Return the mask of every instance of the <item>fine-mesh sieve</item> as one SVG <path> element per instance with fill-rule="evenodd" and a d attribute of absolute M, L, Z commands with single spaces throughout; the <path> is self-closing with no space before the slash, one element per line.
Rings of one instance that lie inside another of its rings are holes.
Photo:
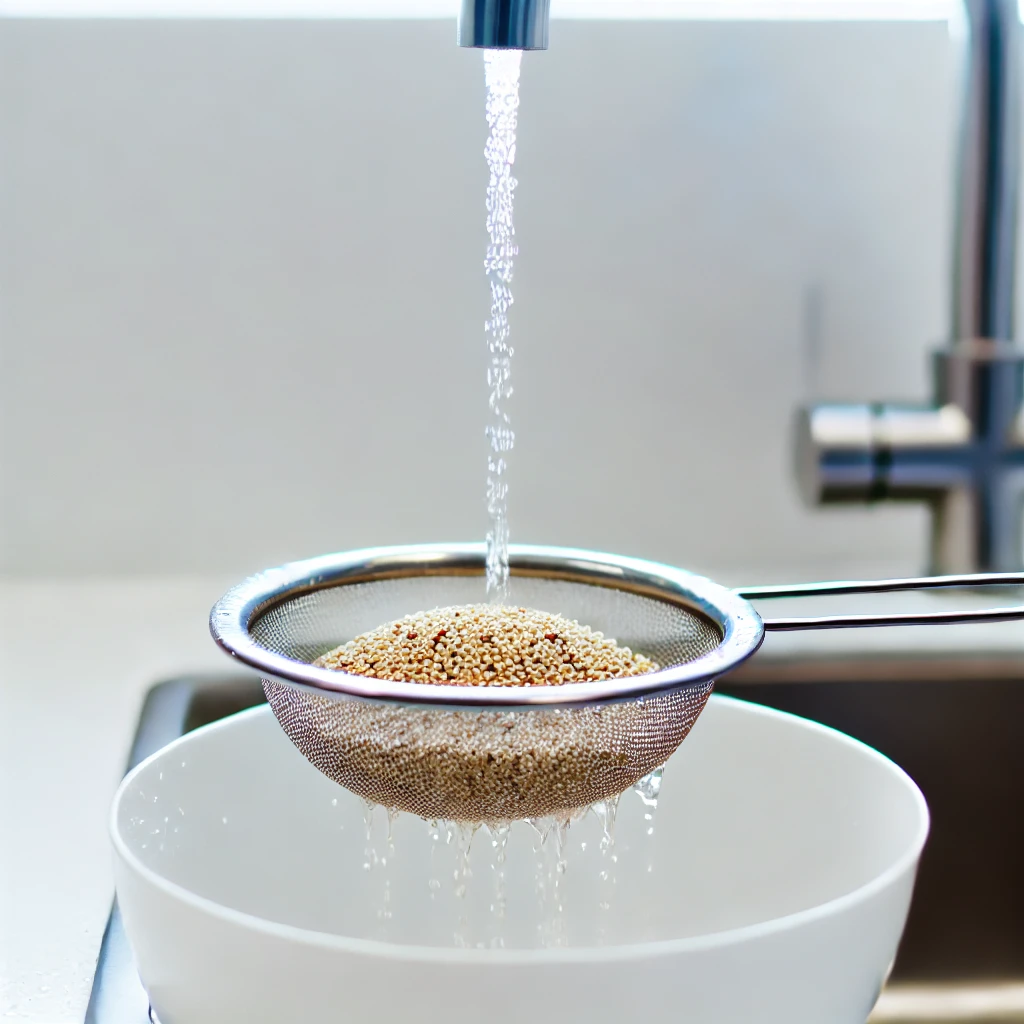
<path fill-rule="evenodd" d="M 480 603 L 485 552 L 480 545 L 430 545 L 367 550 L 326 556 L 259 573 L 227 592 L 210 614 L 213 637 L 227 652 L 258 671 L 274 714 L 293 743 L 322 773 L 368 800 L 430 818 L 470 821 L 507 821 L 568 812 L 620 793 L 666 761 L 690 731 L 718 677 L 750 657 L 760 646 L 765 630 L 1024 619 L 1024 607 L 901 615 L 762 620 L 748 599 L 917 589 L 930 587 L 1024 584 L 1024 573 L 732 590 L 682 570 L 619 556 L 567 549 L 515 546 L 510 550 L 511 588 L 508 603 L 558 613 L 600 631 L 659 663 L 658 671 L 623 678 L 545 686 L 470 686 L 388 681 L 316 667 L 311 663 L 324 653 L 381 624 L 424 609 Z"/>

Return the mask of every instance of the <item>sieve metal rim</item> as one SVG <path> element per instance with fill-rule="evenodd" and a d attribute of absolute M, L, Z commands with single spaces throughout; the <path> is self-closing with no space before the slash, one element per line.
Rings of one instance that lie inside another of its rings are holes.
<path fill-rule="evenodd" d="M 248 629 L 253 620 L 280 603 L 309 591 L 342 585 L 424 575 L 485 575 L 485 547 L 481 544 L 451 543 L 382 547 L 329 554 L 287 564 L 255 574 L 230 589 L 212 608 L 209 627 L 214 640 L 230 656 L 256 670 L 262 678 L 332 699 L 458 710 L 487 710 L 565 709 L 600 705 L 667 693 L 712 680 L 736 667 L 756 652 L 764 638 L 764 623 L 750 602 L 733 590 L 681 569 L 636 558 L 571 548 L 524 545 L 509 546 L 510 569 L 512 576 L 536 576 L 615 588 L 674 604 L 708 618 L 723 634 L 716 649 L 689 662 L 644 675 L 562 686 L 476 687 L 391 681 L 320 668 L 270 651 L 254 640 Z"/>

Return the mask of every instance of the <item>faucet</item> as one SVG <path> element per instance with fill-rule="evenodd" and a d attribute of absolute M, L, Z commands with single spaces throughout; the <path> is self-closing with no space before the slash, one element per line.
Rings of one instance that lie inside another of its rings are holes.
<path fill-rule="evenodd" d="M 969 36 L 966 81 L 959 145 L 951 341 L 932 355 L 933 401 L 926 406 L 874 403 L 817 405 L 801 410 L 797 422 L 797 474 L 803 496 L 810 504 L 922 501 L 932 507 L 930 571 L 939 575 L 1024 570 L 1022 515 L 1024 508 L 1024 353 L 1014 345 L 1014 279 L 1020 163 L 1020 21 L 1017 0 L 964 0 Z M 458 31 L 459 46 L 504 49 L 547 49 L 550 0 L 462 0 Z"/>
<path fill-rule="evenodd" d="M 543 50 L 548 48 L 549 0 L 463 0 L 458 25 L 458 45 L 465 47 L 497 49 Z"/>
<path fill-rule="evenodd" d="M 821 404 L 802 409 L 797 418 L 797 474 L 802 494 L 810 504 L 865 503 L 888 500 L 925 502 L 931 509 L 930 572 L 939 574 L 1022 570 L 1024 484 L 1024 354 L 1014 343 L 1014 285 L 1020 165 L 1020 19 L 1017 0 L 964 0 L 969 34 L 956 192 L 951 339 L 932 355 L 933 399 L 930 405 L 858 404 Z"/>

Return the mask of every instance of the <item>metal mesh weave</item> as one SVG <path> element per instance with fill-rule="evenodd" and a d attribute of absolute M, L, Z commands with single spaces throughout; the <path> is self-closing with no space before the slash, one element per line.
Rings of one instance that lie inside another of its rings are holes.
<path fill-rule="evenodd" d="M 323 774 L 368 800 L 430 818 L 470 821 L 507 821 L 567 812 L 621 792 L 667 760 L 690 730 L 713 688 L 711 680 L 694 683 L 680 690 L 599 707 L 518 710 L 428 709 L 334 699 L 265 679 L 264 688 L 274 713 L 291 741 Z M 338 585 L 296 594 L 252 619 L 249 634 L 260 646 L 305 663 L 368 630 L 417 610 L 478 602 L 481 594 L 480 576 L 422 576 Z M 715 623 L 676 604 L 609 587 L 538 577 L 513 577 L 510 603 L 556 612 L 588 625 L 667 667 L 696 659 L 714 650 L 723 638 Z"/>

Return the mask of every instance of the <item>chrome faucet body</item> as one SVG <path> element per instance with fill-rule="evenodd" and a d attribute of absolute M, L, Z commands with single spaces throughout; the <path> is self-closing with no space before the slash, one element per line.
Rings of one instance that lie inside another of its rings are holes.
<path fill-rule="evenodd" d="M 969 34 L 963 114 L 960 129 L 950 343 L 933 354 L 933 403 L 926 406 L 900 406 L 875 403 L 813 406 L 800 411 L 797 430 L 798 474 L 804 498 L 813 504 L 898 500 L 926 502 L 932 508 L 931 571 L 939 574 L 1022 570 L 1024 563 L 1021 514 L 1024 507 L 1024 356 L 1014 343 L 1014 293 L 1020 164 L 1020 19 L 1017 0 L 964 0 Z"/>

